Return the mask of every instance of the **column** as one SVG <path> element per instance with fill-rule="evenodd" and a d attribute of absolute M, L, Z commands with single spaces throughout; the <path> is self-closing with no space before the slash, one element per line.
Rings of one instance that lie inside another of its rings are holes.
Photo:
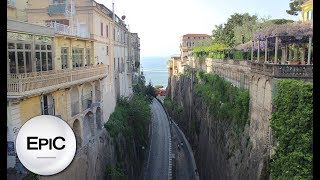
<path fill-rule="evenodd" d="M 278 53 L 277 55 L 278 47 L 278 36 L 276 36 L 275 43 L 275 58 L 274 63 L 277 63 Z"/>
<path fill-rule="evenodd" d="M 298 49 L 296 45 L 294 45 L 294 61 L 298 60 Z"/>
<path fill-rule="evenodd" d="M 307 64 L 310 64 L 311 59 L 311 55 L 312 41 L 312 37 L 309 37 L 309 41 L 308 50 L 308 59 Z"/>
<path fill-rule="evenodd" d="M 265 64 L 267 62 L 267 58 L 268 48 L 268 41 L 266 37 L 265 44 Z"/>
<path fill-rule="evenodd" d="M 253 51 L 254 41 L 252 41 L 251 54 L 251 61 L 253 61 Z"/>
<path fill-rule="evenodd" d="M 258 63 L 260 59 L 260 40 L 258 40 L 258 44 L 257 57 Z"/>
<path fill-rule="evenodd" d="M 288 49 L 289 51 L 289 59 L 288 57 L 289 64 L 292 60 L 292 52 L 290 48 Z"/>
<path fill-rule="evenodd" d="M 302 47 L 301 60 L 301 64 L 305 64 L 305 60 L 304 62 L 305 58 L 304 60 L 305 56 L 305 49 L 306 48 Z"/>

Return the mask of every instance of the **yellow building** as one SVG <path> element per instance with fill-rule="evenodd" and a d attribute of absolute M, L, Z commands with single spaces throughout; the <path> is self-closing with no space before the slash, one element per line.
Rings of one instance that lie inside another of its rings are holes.
<path fill-rule="evenodd" d="M 303 4 L 301 5 L 302 13 L 302 17 L 303 21 L 313 20 L 313 0 L 309 0 L 307 1 Z"/>
<path fill-rule="evenodd" d="M 54 29 L 41 26 L 12 20 L 7 20 L 7 47 L 8 51 L 7 58 L 7 103 L 8 117 L 7 121 L 8 127 L 7 141 L 14 144 L 19 128 L 27 121 L 33 117 L 40 115 L 52 115 L 60 117 L 68 123 L 74 130 L 77 140 L 77 147 L 78 149 L 84 146 L 101 131 L 103 126 L 102 111 L 102 94 L 101 81 L 106 78 L 107 67 L 103 64 L 96 64 L 93 55 L 93 40 L 86 38 L 57 34 L 55 34 Z M 8 158 L 7 168 L 16 166 L 16 157 L 11 154 Z"/>
<path fill-rule="evenodd" d="M 27 3 L 29 1 L 25 0 L 7 0 L 7 18 L 10 19 L 14 20 L 27 21 L 26 11 Z"/>

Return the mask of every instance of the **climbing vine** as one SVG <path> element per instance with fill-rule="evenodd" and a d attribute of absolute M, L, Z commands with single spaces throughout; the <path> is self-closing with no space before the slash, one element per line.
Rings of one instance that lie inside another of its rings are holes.
<path fill-rule="evenodd" d="M 312 159 L 313 157 L 312 152 L 313 110 L 313 84 L 295 80 L 280 80 L 278 86 L 277 92 L 274 99 L 274 104 L 276 111 L 272 114 L 271 125 L 276 143 L 276 152 L 271 161 L 271 173 L 273 179 L 312 179 Z"/>
<path fill-rule="evenodd" d="M 198 82 L 195 87 L 196 92 L 206 104 L 209 108 L 211 114 L 218 118 L 222 120 L 229 120 L 236 125 L 237 132 L 243 132 L 245 126 L 248 120 L 249 102 L 249 92 L 246 90 L 242 90 L 236 87 L 232 86 L 232 84 L 226 81 L 217 75 L 213 74 L 206 74 L 199 70 L 196 75 Z"/>

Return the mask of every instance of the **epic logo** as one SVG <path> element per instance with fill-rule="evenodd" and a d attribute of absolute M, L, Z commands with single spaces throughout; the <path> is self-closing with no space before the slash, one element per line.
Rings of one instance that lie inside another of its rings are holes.
<path fill-rule="evenodd" d="M 39 148 L 35 147 L 31 147 L 31 144 L 37 144 L 37 142 L 31 142 L 31 139 L 38 139 L 38 137 L 27 137 L 27 149 L 30 150 L 39 150 L 37 149 L 41 150 L 41 147 L 44 146 L 48 145 L 49 143 L 49 150 L 53 149 L 52 148 L 52 144 L 54 148 L 58 150 L 61 150 L 66 146 L 64 145 L 60 147 L 57 147 L 55 142 L 56 142 L 57 139 L 62 139 L 60 140 L 64 141 L 66 140 L 62 137 L 57 137 L 53 139 L 53 142 L 52 139 L 49 139 L 49 140 L 45 138 L 39 138 Z"/>
<path fill-rule="evenodd" d="M 56 116 L 42 115 L 33 118 L 26 122 L 21 128 L 17 136 L 16 141 L 16 151 L 19 159 L 24 166 L 29 170 L 34 173 L 41 175 L 52 175 L 60 172 L 66 168 L 72 161 L 74 157 L 76 149 L 76 141 L 75 136 L 72 130 L 66 122 Z"/>

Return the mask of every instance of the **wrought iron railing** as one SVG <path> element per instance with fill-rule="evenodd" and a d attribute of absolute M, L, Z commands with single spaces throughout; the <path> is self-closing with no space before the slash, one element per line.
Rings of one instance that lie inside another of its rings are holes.
<path fill-rule="evenodd" d="M 56 33 L 68 35 L 72 36 L 76 36 L 85 38 L 89 38 L 90 37 L 90 33 L 86 31 L 80 31 L 75 25 L 74 27 L 70 26 L 55 22 L 49 22 L 44 25 L 47 27 L 54 28 Z"/>

